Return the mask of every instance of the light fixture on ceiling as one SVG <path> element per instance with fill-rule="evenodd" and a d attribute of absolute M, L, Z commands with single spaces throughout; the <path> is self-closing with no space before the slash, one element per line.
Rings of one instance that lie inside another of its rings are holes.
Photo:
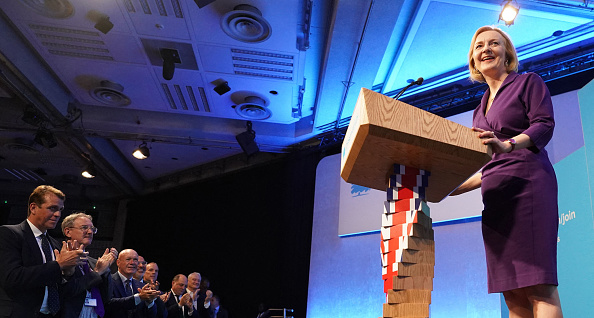
<path fill-rule="evenodd" d="M 162 75 L 165 80 L 171 80 L 173 77 L 175 69 L 175 65 L 176 63 L 180 64 L 181 62 L 180 56 L 178 51 L 174 49 L 162 48 L 160 50 L 160 54 L 163 60 L 163 70 Z"/>
<path fill-rule="evenodd" d="M 97 174 L 95 167 L 93 163 L 89 163 L 87 166 L 81 173 L 82 176 L 88 179 L 95 178 Z"/>
<path fill-rule="evenodd" d="M 223 31 L 229 36 L 242 42 L 253 43 L 261 42 L 267 40 L 271 35 L 271 27 L 268 21 L 262 17 L 262 12 L 257 8 L 247 4 L 242 4 L 234 7 L 234 10 L 226 13 L 221 19 L 221 26 Z"/>
<path fill-rule="evenodd" d="M 221 82 L 215 86 L 213 90 L 220 95 L 223 95 L 231 90 L 231 89 L 229 86 L 227 81 L 223 81 Z"/>
<path fill-rule="evenodd" d="M 256 133 L 252 128 L 252 122 L 247 120 L 246 126 L 247 130 L 237 135 L 236 134 L 236 139 L 244 153 L 245 153 L 248 158 L 259 151 L 259 147 L 255 141 Z"/>
<path fill-rule="evenodd" d="M 515 18 L 516 18 L 520 8 L 518 3 L 514 0 L 507 0 L 502 3 L 502 8 L 501 13 L 500 13 L 498 22 L 502 20 L 504 21 L 506 26 L 510 26 L 510 25 L 514 24 Z"/>
<path fill-rule="evenodd" d="M 91 159 L 90 154 L 84 153 L 81 154 L 87 162 L 86 168 L 82 170 L 81 175 L 85 178 L 89 179 L 94 178 L 97 176 L 97 172 L 94 165 L 93 161 Z"/>
<path fill-rule="evenodd" d="M 136 158 L 140 160 L 142 160 L 148 158 L 150 155 L 150 151 L 146 143 L 147 142 L 144 142 L 138 146 L 133 152 L 132 155 Z"/>
<path fill-rule="evenodd" d="M 202 8 L 211 3 L 217 0 L 194 0 L 194 1 L 199 8 Z"/>
<path fill-rule="evenodd" d="M 55 147 L 57 146 L 57 142 L 52 132 L 46 129 L 40 128 L 34 137 L 34 141 L 39 144 L 45 147 L 50 149 Z"/>
<path fill-rule="evenodd" d="M 107 34 L 114 26 L 114 24 L 110 21 L 108 16 L 104 16 L 98 20 L 94 26 L 94 28 L 95 28 L 105 34 Z"/>

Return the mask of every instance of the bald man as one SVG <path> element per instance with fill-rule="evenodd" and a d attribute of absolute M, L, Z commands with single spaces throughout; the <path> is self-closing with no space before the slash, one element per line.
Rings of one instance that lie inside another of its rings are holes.
<path fill-rule="evenodd" d="M 106 310 L 105 318 L 153 318 L 157 317 L 157 307 L 154 300 L 161 294 L 158 290 L 153 290 L 149 284 L 143 286 L 136 280 L 132 278 L 137 269 L 138 265 L 138 255 L 136 251 L 132 249 L 125 249 L 119 253 L 118 258 L 116 262 L 118 271 L 111 275 L 113 287 L 112 290 L 112 297 L 109 301 Z"/>
<path fill-rule="evenodd" d="M 186 293 L 186 289 L 188 281 L 186 276 L 182 274 L 177 274 L 172 281 L 172 288 L 168 293 L 161 296 L 161 298 L 165 303 L 168 313 L 168 318 L 179 318 L 198 317 L 198 314 L 192 309 L 192 299 L 190 294 Z"/>

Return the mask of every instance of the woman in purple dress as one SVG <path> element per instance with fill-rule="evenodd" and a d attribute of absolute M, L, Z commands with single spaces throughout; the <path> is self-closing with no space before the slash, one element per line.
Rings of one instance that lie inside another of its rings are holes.
<path fill-rule="evenodd" d="M 489 88 L 485 93 L 480 104 L 474 111 L 473 128 L 484 143 L 490 145 L 493 152 L 492 160 L 483 169 L 460 186 L 452 195 L 463 193 L 480 187 L 483 198 L 482 229 L 487 261 L 489 293 L 502 292 L 510 312 L 510 317 L 563 317 L 557 287 L 557 236 L 558 226 L 557 183 L 555 173 L 544 148 L 553 135 L 554 124 L 553 109 L 550 94 L 543 80 L 535 73 L 517 74 L 518 60 L 515 49 L 508 35 L 500 29 L 487 26 L 478 29 L 472 40 L 468 58 L 471 80 L 487 83 Z"/>

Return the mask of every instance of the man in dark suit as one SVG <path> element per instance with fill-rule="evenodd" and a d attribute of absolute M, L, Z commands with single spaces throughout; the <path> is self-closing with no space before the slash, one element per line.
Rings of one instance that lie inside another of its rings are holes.
<path fill-rule="evenodd" d="M 62 270 L 70 270 L 80 262 L 80 256 L 85 254 L 82 249 L 67 250 L 65 242 L 61 245 L 54 239 L 46 235 L 47 230 L 55 228 L 63 211 L 65 195 L 59 190 L 50 186 L 44 185 L 36 188 L 30 196 L 28 207 L 28 215 L 25 221 L 17 225 L 0 226 L 0 317 L 28 318 L 45 317 L 52 317 L 58 314 L 60 307 L 58 287 L 63 281 Z"/>
<path fill-rule="evenodd" d="M 193 305 L 193 309 L 197 312 L 194 317 L 204 318 L 208 318 L 208 310 L 210 306 L 210 300 L 212 296 L 212 291 L 200 287 L 202 279 L 201 274 L 197 272 L 193 272 L 188 275 L 188 281 L 187 292 L 192 298 Z"/>
<path fill-rule="evenodd" d="M 209 318 L 228 318 L 228 311 L 224 308 L 220 306 L 220 299 L 218 295 L 213 295 L 211 298 L 211 304 L 209 310 Z"/>
<path fill-rule="evenodd" d="M 147 263 L 143 256 L 139 255 L 139 262 L 136 273 L 134 275 L 134 279 L 138 280 L 140 283 L 144 285 L 144 282 L 143 277 L 146 270 L 147 264 Z"/>
<path fill-rule="evenodd" d="M 161 293 L 157 290 L 153 289 L 150 284 L 142 286 L 137 280 L 133 279 L 133 275 L 136 271 L 138 264 L 138 256 L 137 252 L 131 249 L 124 249 L 118 256 L 117 263 L 118 271 L 112 275 L 112 296 L 107 305 L 105 318 L 151 318 L 158 317 L 157 305 L 155 300 Z"/>
<path fill-rule="evenodd" d="M 195 312 L 197 318 L 197 314 L 192 307 L 192 299 L 190 294 L 186 293 L 186 289 L 188 280 L 186 276 L 182 274 L 178 274 L 173 278 L 171 290 L 166 294 L 162 295 L 161 299 L 164 301 L 168 312 L 168 318 L 182 318 L 195 317 Z"/>
<path fill-rule="evenodd" d="M 67 283 L 63 284 L 60 289 L 60 293 L 62 304 L 62 318 L 92 317 L 91 318 L 103 317 L 105 313 L 104 309 L 111 295 L 111 278 L 109 270 L 110 266 L 117 259 L 117 252 L 114 247 L 110 249 L 106 249 L 102 257 L 98 260 L 87 256 L 87 264 L 83 263 L 82 266 L 76 266 L 71 273 L 66 274 Z M 67 238 L 79 242 L 83 249 L 90 245 L 97 231 L 92 222 L 92 216 L 82 213 L 75 213 L 66 217 L 62 223 L 62 231 Z"/>

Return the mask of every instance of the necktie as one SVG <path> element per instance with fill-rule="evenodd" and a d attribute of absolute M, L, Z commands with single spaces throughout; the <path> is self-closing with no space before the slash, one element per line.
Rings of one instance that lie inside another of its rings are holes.
<path fill-rule="evenodd" d="M 97 306 L 94 309 L 96 313 L 99 317 L 103 317 L 105 313 L 104 307 L 101 296 L 99 288 L 95 286 L 91 288 L 91 295 L 94 300 L 95 298 L 97 302 Z M 90 272 L 90 268 L 87 262 L 86 261 L 83 265 L 83 270 L 86 275 Z"/>
<path fill-rule="evenodd" d="M 126 289 L 126 296 L 132 296 L 133 294 L 132 290 L 131 281 L 132 280 L 128 279 L 125 281 Z"/>
<path fill-rule="evenodd" d="M 57 284 L 52 284 L 47 286 L 48 290 L 48 295 L 47 302 L 48 308 L 53 316 L 59 311 L 60 307 L 60 303 L 58 291 Z M 52 251 L 48 240 L 45 234 L 41 234 L 42 249 L 45 256 L 46 263 L 52 261 Z"/>

